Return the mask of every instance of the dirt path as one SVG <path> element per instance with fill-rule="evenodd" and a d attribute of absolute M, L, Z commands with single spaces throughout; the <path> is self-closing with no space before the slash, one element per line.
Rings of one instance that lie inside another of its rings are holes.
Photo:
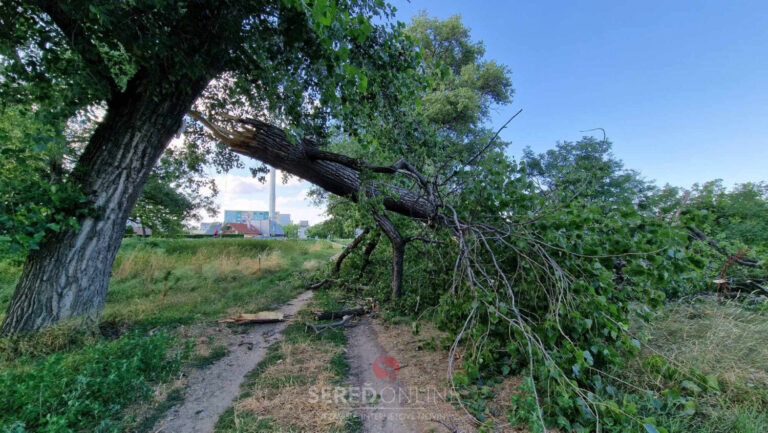
<path fill-rule="evenodd" d="M 191 373 L 185 390 L 183 403 L 169 410 L 161 420 L 157 423 L 152 431 L 156 433 L 211 433 L 219 417 L 231 404 L 238 394 L 245 375 L 253 369 L 265 356 L 267 347 L 281 337 L 279 333 L 289 322 L 255 325 L 246 333 L 241 335 L 240 341 L 253 344 L 251 349 L 248 344 L 229 343 L 229 354 L 204 370 L 196 370 Z M 312 296 L 312 291 L 306 291 L 277 310 L 287 315 L 295 314 Z"/>
<path fill-rule="evenodd" d="M 357 325 L 348 330 L 348 359 L 351 369 L 350 380 L 353 387 L 361 391 L 361 396 L 357 412 L 363 421 L 365 432 L 378 433 L 408 433 L 421 430 L 407 420 L 411 413 L 408 408 L 404 406 L 401 396 L 404 391 L 404 387 L 397 379 L 391 380 L 386 377 L 380 379 L 374 372 L 373 366 L 376 361 L 381 366 L 380 356 L 384 357 L 389 356 L 379 342 L 375 331 L 368 318 L 364 316 Z M 382 376 L 380 368 L 378 375 Z M 384 371 L 388 370 L 385 366 Z"/>

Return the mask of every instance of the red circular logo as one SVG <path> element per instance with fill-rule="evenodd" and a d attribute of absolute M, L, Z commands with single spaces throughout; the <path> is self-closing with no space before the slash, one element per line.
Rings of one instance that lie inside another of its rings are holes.
<path fill-rule="evenodd" d="M 386 379 L 392 381 L 394 381 L 398 373 L 399 365 L 396 358 L 380 354 L 373 363 L 372 369 L 375 376 L 380 379 Z"/>

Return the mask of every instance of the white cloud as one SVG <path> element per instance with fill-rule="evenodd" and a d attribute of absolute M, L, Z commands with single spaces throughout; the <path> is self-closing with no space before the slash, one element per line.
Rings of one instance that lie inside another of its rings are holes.
<path fill-rule="evenodd" d="M 306 188 L 300 190 L 295 194 L 291 196 L 281 196 L 278 192 L 276 199 L 276 206 L 297 203 L 303 203 L 308 201 L 307 195 L 310 189 Z"/>
<path fill-rule="evenodd" d="M 219 211 L 217 215 L 210 215 L 205 221 L 223 221 L 224 210 L 268 210 L 268 204 L 269 192 L 268 183 L 262 183 L 248 175 L 225 174 L 213 176 L 219 190 L 219 194 L 216 200 L 219 206 Z M 276 190 L 276 210 L 282 213 L 289 213 L 294 222 L 301 220 L 309 220 L 310 224 L 315 224 L 327 219 L 323 208 L 314 207 L 307 197 L 311 184 L 296 178 L 291 179 L 288 183 L 283 184 L 278 171 Z"/>
<path fill-rule="evenodd" d="M 213 178 L 221 194 L 227 194 L 250 195 L 259 193 L 261 191 L 268 191 L 268 184 L 259 182 L 259 180 L 250 176 L 240 176 L 232 174 L 215 175 Z"/>

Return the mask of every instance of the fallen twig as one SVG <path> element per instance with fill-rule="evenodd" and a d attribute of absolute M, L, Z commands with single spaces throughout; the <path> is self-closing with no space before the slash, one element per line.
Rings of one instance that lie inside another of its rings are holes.
<path fill-rule="evenodd" d="M 310 323 L 306 323 L 306 326 L 313 329 L 316 333 L 318 333 L 325 329 L 330 328 L 338 327 L 346 325 L 353 317 L 352 315 L 345 315 L 341 321 L 326 324 L 316 325 Z"/>
<path fill-rule="evenodd" d="M 337 279 L 331 279 L 327 278 L 325 279 L 314 283 L 310 283 L 307 288 L 309 290 L 316 290 L 322 288 L 325 284 L 332 283 L 337 283 L 340 281 Z"/>
<path fill-rule="evenodd" d="M 351 309 L 346 309 L 335 311 L 312 311 L 315 315 L 316 320 L 329 320 L 342 318 L 347 315 L 354 316 L 360 316 L 366 313 L 366 309 L 362 308 L 355 308 Z"/>

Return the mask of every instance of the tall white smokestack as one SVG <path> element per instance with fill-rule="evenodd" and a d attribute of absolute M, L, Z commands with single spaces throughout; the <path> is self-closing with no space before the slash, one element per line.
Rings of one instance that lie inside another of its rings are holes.
<path fill-rule="evenodd" d="M 272 222 L 276 222 L 276 213 L 275 204 L 276 200 L 275 196 L 276 186 L 276 171 L 273 167 L 270 170 L 270 184 L 269 207 L 269 219 L 270 223 L 269 234 L 272 235 L 271 230 Z"/>

